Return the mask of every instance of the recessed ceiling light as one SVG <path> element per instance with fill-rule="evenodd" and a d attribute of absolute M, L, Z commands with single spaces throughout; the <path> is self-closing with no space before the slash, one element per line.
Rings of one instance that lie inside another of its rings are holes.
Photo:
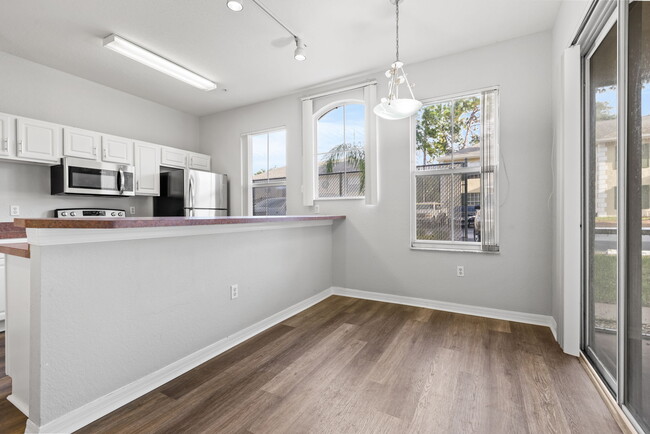
<path fill-rule="evenodd" d="M 103 39 L 103 46 L 116 52 L 186 83 L 203 90 L 209 91 L 217 88 L 217 84 L 183 67 L 160 56 L 133 43 L 115 34 L 112 34 Z"/>
<path fill-rule="evenodd" d="M 227 0 L 226 4 L 229 9 L 233 11 L 238 12 L 243 10 L 243 5 L 242 1 L 234 0 Z"/>

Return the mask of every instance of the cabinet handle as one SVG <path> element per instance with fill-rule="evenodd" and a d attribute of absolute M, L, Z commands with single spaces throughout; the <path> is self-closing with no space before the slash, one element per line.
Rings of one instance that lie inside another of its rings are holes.
<path fill-rule="evenodd" d="M 103 150 L 103 158 L 106 159 L 107 157 L 107 150 L 105 147 Z"/>
<path fill-rule="evenodd" d="M 96 156 L 97 154 L 97 149 L 96 145 L 93 145 L 93 156 Z"/>
<path fill-rule="evenodd" d="M 4 138 L 3 141 L 3 149 L 5 152 L 8 151 L 8 138 Z"/>
<path fill-rule="evenodd" d="M 18 153 L 21 154 L 22 154 L 23 149 L 22 146 L 23 141 L 21 140 L 19 140 L 18 143 Z"/>
<path fill-rule="evenodd" d="M 136 191 L 139 191 L 139 180 L 136 180 Z"/>

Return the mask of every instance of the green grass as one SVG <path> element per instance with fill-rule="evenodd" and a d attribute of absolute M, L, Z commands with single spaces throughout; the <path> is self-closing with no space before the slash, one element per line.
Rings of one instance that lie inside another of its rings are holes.
<path fill-rule="evenodd" d="M 616 285 L 617 275 L 616 271 L 617 263 L 617 256 L 596 253 L 594 256 L 593 271 L 593 284 L 595 292 L 595 301 L 603 303 L 616 303 Z M 644 307 L 650 307 L 650 257 L 646 256 L 642 258 L 642 284 L 643 290 L 642 299 Z"/>

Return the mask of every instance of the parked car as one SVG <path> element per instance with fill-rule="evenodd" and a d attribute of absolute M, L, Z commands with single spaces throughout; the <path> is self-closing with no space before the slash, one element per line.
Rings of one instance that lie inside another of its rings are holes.
<path fill-rule="evenodd" d="M 253 208 L 254 212 L 254 215 L 286 215 L 286 198 L 281 197 L 279 198 L 270 198 L 264 199 L 254 204 Z"/>
<path fill-rule="evenodd" d="M 464 228 L 466 224 L 468 228 L 474 227 L 474 217 L 476 213 L 476 206 L 468 205 L 470 206 L 458 206 L 454 208 L 455 216 L 455 220 L 460 226 Z"/>

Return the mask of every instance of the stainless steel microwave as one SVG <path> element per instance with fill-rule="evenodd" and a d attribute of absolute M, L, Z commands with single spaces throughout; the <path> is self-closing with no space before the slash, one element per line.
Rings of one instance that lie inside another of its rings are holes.
<path fill-rule="evenodd" d="M 64 157 L 59 165 L 51 167 L 51 191 L 52 195 L 65 194 L 98 195 L 123 196 L 134 196 L 134 166 L 102 162 L 68 157 Z"/>

